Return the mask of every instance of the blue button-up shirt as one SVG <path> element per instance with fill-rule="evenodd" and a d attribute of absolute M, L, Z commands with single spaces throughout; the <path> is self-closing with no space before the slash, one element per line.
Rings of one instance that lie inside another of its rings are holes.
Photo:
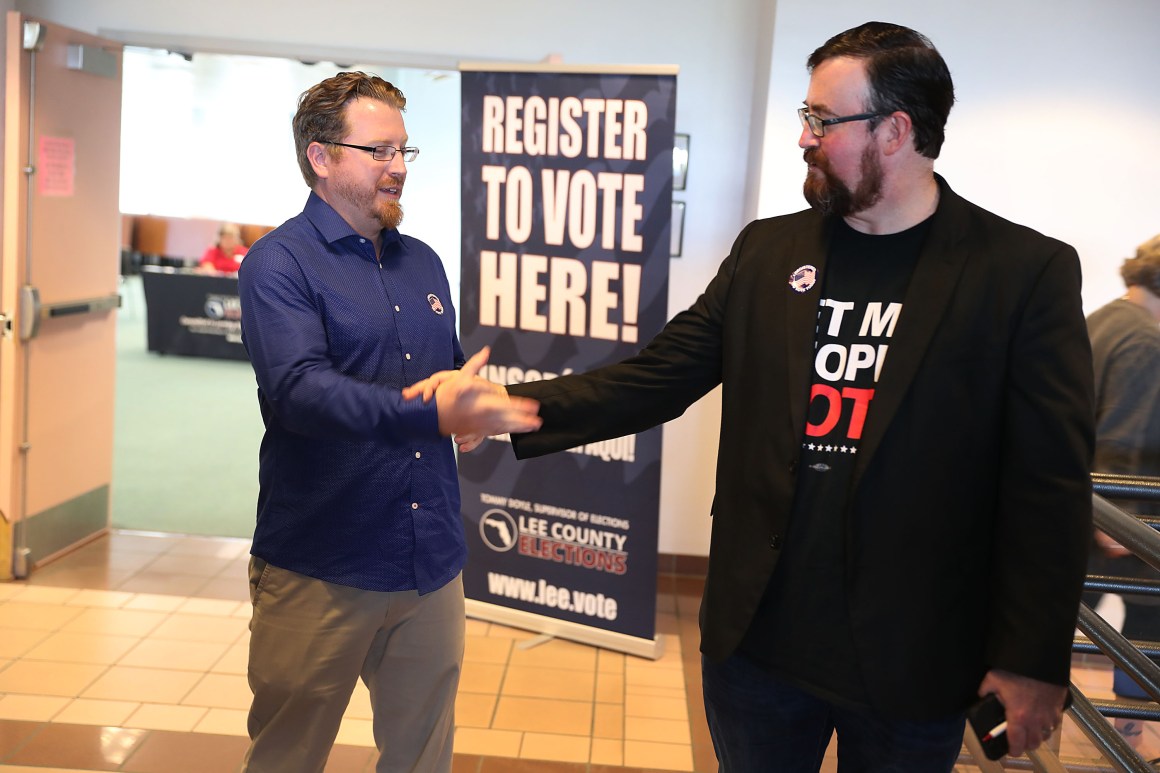
<path fill-rule="evenodd" d="M 460 573 L 466 558 L 456 465 L 451 440 L 439 435 L 435 401 L 403 400 L 400 390 L 438 371 L 461 367 L 465 360 L 457 335 L 449 284 L 441 261 L 428 245 L 392 230 L 383 232 L 381 262 L 371 241 L 359 236 L 327 203 L 311 192 L 303 212 L 259 240 L 245 257 L 239 272 L 243 341 L 254 369 L 265 432 L 260 449 L 259 494 L 252 554 L 278 567 L 337 584 L 375 591 L 436 590 Z"/>

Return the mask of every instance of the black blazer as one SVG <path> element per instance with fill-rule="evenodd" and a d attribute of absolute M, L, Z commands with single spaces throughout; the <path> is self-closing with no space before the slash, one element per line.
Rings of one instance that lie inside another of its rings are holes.
<path fill-rule="evenodd" d="M 1071 644 L 1091 534 L 1092 362 L 1081 305 L 1079 260 L 1073 248 L 991 214 L 956 195 L 940 176 L 940 202 L 909 286 L 864 430 L 854 475 L 845 539 L 849 540 L 848 593 L 855 648 L 876 709 L 893 716 L 934 719 L 969 705 L 987 669 L 1000 668 L 1055 684 L 1068 684 Z M 510 392 L 541 400 L 542 430 L 512 437 L 517 457 L 526 458 L 639 431 L 676 417 L 719 383 L 722 387 L 722 414 L 709 566 L 701 612 L 702 652 L 721 660 L 737 649 L 776 565 L 794 494 L 796 461 L 805 425 L 821 281 L 805 294 L 789 288 L 789 274 L 808 263 L 824 278 L 829 230 L 826 218 L 809 211 L 754 222 L 745 228 L 703 295 L 632 359 L 583 374 L 508 387 Z"/>

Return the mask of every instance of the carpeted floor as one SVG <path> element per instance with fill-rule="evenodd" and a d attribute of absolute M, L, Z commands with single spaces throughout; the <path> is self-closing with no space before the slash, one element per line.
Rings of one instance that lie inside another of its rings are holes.
<path fill-rule="evenodd" d="M 257 489 L 257 455 L 262 431 L 252 370 L 247 362 L 163 355 L 146 351 L 146 307 L 139 276 L 127 276 L 122 287 L 123 304 L 118 313 L 116 402 L 112 494 L 112 519 L 114 528 L 148 531 L 247 538 L 252 537 Z"/>

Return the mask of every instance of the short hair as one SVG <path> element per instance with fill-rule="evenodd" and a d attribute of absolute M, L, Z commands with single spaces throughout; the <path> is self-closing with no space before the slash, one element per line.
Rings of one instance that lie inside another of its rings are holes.
<path fill-rule="evenodd" d="M 1141 286 L 1160 297 L 1160 234 L 1137 247 L 1135 257 L 1126 259 L 1119 270 L 1126 287 Z"/>
<path fill-rule="evenodd" d="M 887 114 L 897 111 L 905 112 L 910 116 L 914 131 L 915 149 L 922 155 L 933 159 L 938 157 L 945 137 L 945 125 L 955 99 L 952 79 L 945 61 L 928 38 L 915 30 L 896 24 L 872 21 L 835 35 L 811 54 L 807 61 L 807 68 L 810 73 L 825 60 L 840 57 L 865 59 L 870 91 L 865 111 Z M 875 129 L 879 122 L 876 118 L 869 126 Z"/>
<path fill-rule="evenodd" d="M 299 96 L 297 111 L 292 122 L 297 158 L 302 175 L 308 186 L 313 188 L 318 179 L 307 156 L 307 148 L 313 142 L 340 142 L 350 132 L 345 109 L 352 101 L 362 98 L 380 101 L 401 111 L 405 111 L 406 99 L 401 90 L 380 77 L 357 71 L 346 71 L 326 79 L 308 89 Z M 336 157 L 341 149 L 331 146 L 327 151 Z"/>

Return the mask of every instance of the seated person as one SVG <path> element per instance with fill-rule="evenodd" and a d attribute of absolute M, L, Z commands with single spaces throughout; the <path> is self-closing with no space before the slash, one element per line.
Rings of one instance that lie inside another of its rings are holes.
<path fill-rule="evenodd" d="M 238 225 L 231 223 L 224 223 L 219 230 L 217 243 L 207 249 L 200 261 L 198 266 L 200 270 L 236 274 L 243 258 L 248 249 L 242 242 L 240 229 Z"/>

